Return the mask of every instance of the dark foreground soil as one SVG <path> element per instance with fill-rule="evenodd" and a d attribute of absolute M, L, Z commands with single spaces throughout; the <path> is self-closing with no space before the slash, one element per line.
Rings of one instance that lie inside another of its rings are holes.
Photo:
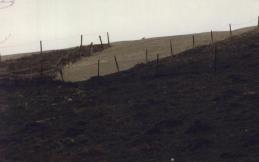
<path fill-rule="evenodd" d="M 1 88 L 5 89 L 9 99 L 9 107 L 5 112 L 0 114 L 0 132 L 4 132 L 0 138 L 0 147 L 5 148 L 1 153 L 2 158 L 8 161 L 31 162 L 169 162 L 172 157 L 177 162 L 259 162 L 259 156 L 259 33 L 253 32 L 247 34 L 217 43 L 216 73 L 214 63 L 214 57 L 210 46 L 199 47 L 184 53 L 176 57 L 160 60 L 158 67 L 155 62 L 145 65 L 139 65 L 130 70 L 101 78 L 93 78 L 88 81 L 78 83 L 38 82 L 25 83 L 21 82 L 11 85 L 2 84 Z"/>

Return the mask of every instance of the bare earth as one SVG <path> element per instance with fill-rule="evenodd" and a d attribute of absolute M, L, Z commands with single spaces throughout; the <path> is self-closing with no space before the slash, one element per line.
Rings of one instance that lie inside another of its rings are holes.
<path fill-rule="evenodd" d="M 114 56 L 116 56 L 119 63 L 120 70 L 126 70 L 133 67 L 137 64 L 144 63 L 145 61 L 145 53 L 146 47 L 148 50 L 148 60 L 155 60 L 158 53 L 160 58 L 170 56 L 170 40 L 172 41 L 174 54 L 177 54 L 192 48 L 193 46 L 192 34 L 190 35 L 186 35 L 163 37 L 153 38 L 133 41 L 129 41 L 119 42 L 113 43 L 111 48 L 109 48 L 90 57 L 83 58 L 78 62 L 74 64 L 68 66 L 64 68 L 64 77 L 65 81 L 69 81 L 73 82 L 86 80 L 97 75 L 98 58 L 100 61 L 100 75 L 105 75 L 117 72 L 117 70 L 114 61 Z M 207 45 L 207 44 L 211 43 L 211 36 L 210 31 L 206 33 L 195 34 L 195 46 Z M 223 40 L 229 37 L 229 32 L 223 32 L 213 32 L 214 41 L 218 41 Z M 250 27 L 233 31 L 233 35 L 238 35 L 248 31 L 255 27 Z"/>

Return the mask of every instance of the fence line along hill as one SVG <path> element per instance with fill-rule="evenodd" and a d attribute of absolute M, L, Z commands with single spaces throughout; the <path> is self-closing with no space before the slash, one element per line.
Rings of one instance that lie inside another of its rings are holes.
<path fill-rule="evenodd" d="M 72 82 L 85 80 L 95 76 L 97 76 L 98 68 L 98 59 L 99 61 L 99 75 L 105 75 L 117 72 L 116 63 L 115 65 L 114 57 L 116 55 L 120 70 L 126 70 L 133 67 L 137 64 L 144 63 L 146 62 L 146 49 L 148 52 L 148 61 L 156 60 L 156 55 L 158 54 L 162 57 L 167 57 L 171 55 L 170 40 L 172 44 L 172 51 L 174 55 L 195 47 L 210 44 L 212 40 L 211 39 L 211 32 L 206 33 L 202 33 L 186 35 L 163 37 L 153 38 L 131 41 L 116 42 L 112 44 L 111 48 L 101 51 L 90 57 L 84 58 L 68 67 L 64 67 L 64 77 L 65 81 L 72 81 Z M 213 32 L 213 41 L 220 41 L 230 37 L 229 31 L 220 31 L 218 32 Z M 256 27 L 248 27 L 232 31 L 233 35 L 238 35 L 252 30 Z M 193 35 L 195 39 L 195 41 L 193 45 Z"/>
<path fill-rule="evenodd" d="M 5 61 L 1 61 L 0 66 L 0 79 L 17 80 L 29 80 L 34 78 L 49 79 L 55 79 L 74 82 L 77 81 L 82 81 L 98 75 L 105 75 L 120 71 L 126 70 L 133 67 L 138 64 L 151 61 L 156 59 L 157 55 L 162 58 L 180 53 L 189 49 L 219 41 L 231 37 L 229 36 L 239 35 L 255 28 L 256 27 L 250 27 L 228 32 L 224 31 L 202 33 L 186 35 L 163 37 L 144 39 L 133 41 L 115 42 L 110 45 L 109 37 L 109 33 L 107 33 L 108 44 L 103 44 L 101 36 L 99 36 L 100 44 L 96 45 L 91 44 L 87 46 L 82 46 L 83 38 L 81 34 L 81 43 L 80 47 L 65 49 L 48 51 L 44 51 L 41 44 L 40 52 L 10 56 L 6 56 Z M 6 58 L 14 58 L 7 61 Z"/>
<path fill-rule="evenodd" d="M 172 57 L 162 58 L 147 64 L 142 64 L 126 71 L 75 83 L 69 83 L 57 81 L 35 82 L 20 81 L 14 85 L 7 84 L 1 87 L 9 87 L 11 91 L 2 91 L 1 94 L 8 97 L 9 108 L 4 113 L 0 113 L 0 150 L 1 154 L 0 161 L 3 156 L 8 161 L 78 162 L 82 161 L 93 162 L 168 162 L 173 158 L 177 162 L 258 162 L 259 131 L 258 127 L 259 119 L 259 72 L 259 32 L 255 30 L 208 45 L 197 47 Z"/>

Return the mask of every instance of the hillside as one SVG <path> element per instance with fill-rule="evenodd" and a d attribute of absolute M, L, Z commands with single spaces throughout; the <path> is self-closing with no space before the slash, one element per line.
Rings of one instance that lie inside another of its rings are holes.
<path fill-rule="evenodd" d="M 24 57 L 17 57 L 16 59 L 6 60 L 0 62 L 0 79 L 19 80 L 23 80 L 40 79 L 38 78 L 45 79 L 55 79 L 58 75 L 62 80 L 62 70 L 64 66 L 71 64 L 76 62 L 84 57 L 88 57 L 92 55 L 97 52 L 103 51 L 104 49 L 109 48 L 108 44 L 99 45 L 95 45 L 91 44 L 92 45 L 64 49 L 45 51 L 40 52 L 36 53 L 26 54 L 20 54 Z"/>
<path fill-rule="evenodd" d="M 7 161 L 68 162 L 163 162 L 169 162 L 172 157 L 178 162 L 259 162 L 259 132 L 258 128 L 259 118 L 259 71 L 259 31 L 252 31 L 214 44 L 217 52 L 216 59 L 216 70 L 215 72 L 213 49 L 210 45 L 189 50 L 174 57 L 160 59 L 158 66 L 155 61 L 147 64 L 140 64 L 130 70 L 98 78 L 93 78 L 88 81 L 73 83 L 49 82 L 20 82 L 7 84 L 1 83 L 1 96 L 8 97 L 8 103 L 9 108 L 0 114 L 0 148 L 1 158 Z"/>
<path fill-rule="evenodd" d="M 105 75 L 113 73 L 117 71 L 114 61 L 114 56 L 118 56 L 117 57 L 119 64 L 120 70 L 126 70 L 133 67 L 137 64 L 145 62 L 145 53 L 146 47 L 148 50 L 148 60 L 154 60 L 158 54 L 162 57 L 166 57 L 170 56 L 170 40 L 172 41 L 174 54 L 177 54 L 187 50 L 193 48 L 193 43 L 192 36 L 195 35 L 195 46 L 207 45 L 211 43 L 211 32 L 201 33 L 185 35 L 174 36 L 153 38 L 148 38 L 141 40 L 130 41 L 118 42 L 113 43 L 111 48 L 109 48 L 90 57 L 84 58 L 78 62 L 65 68 L 64 71 L 64 77 L 66 81 L 82 81 L 90 78 L 97 75 L 97 63 L 100 58 L 100 75 Z M 220 41 L 225 39 L 229 37 L 229 32 L 223 31 L 219 31 L 217 32 L 213 32 L 214 41 Z M 233 31 L 233 35 L 239 35 L 246 32 L 254 29 L 254 27 L 247 27 L 249 28 L 244 28 Z"/>

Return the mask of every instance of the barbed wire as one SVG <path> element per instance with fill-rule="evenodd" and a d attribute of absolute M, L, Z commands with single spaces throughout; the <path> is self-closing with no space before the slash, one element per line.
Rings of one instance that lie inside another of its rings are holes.
<path fill-rule="evenodd" d="M 235 29 L 233 30 L 240 28 L 238 27 L 242 27 L 247 26 L 247 27 L 251 26 L 256 25 L 258 18 L 254 18 L 252 19 L 238 23 L 232 23 L 219 25 L 215 26 L 216 29 L 221 29 L 225 30 L 223 29 L 229 30 L 229 25 L 231 24 L 232 28 L 233 29 Z"/>
<path fill-rule="evenodd" d="M 66 41 L 75 42 L 80 42 L 80 34 L 74 34 L 76 35 L 72 35 L 64 37 L 60 37 L 53 39 L 42 39 L 42 42 L 49 43 L 57 41 L 56 42 Z M 11 34 L 10 34 L 2 41 L 0 41 L 0 48 L 18 47 L 21 46 L 31 45 L 33 44 L 38 45 L 39 41 L 29 41 L 22 43 L 18 43 L 10 45 L 1 45 L 2 43 L 6 43 L 3 41 L 7 41 L 11 36 Z M 107 33 L 85 33 L 81 35 L 85 36 L 84 37 L 84 40 L 87 40 L 89 42 L 93 41 L 92 39 L 99 40 L 99 35 L 103 35 Z M 89 39 L 90 36 L 91 39 Z"/>

